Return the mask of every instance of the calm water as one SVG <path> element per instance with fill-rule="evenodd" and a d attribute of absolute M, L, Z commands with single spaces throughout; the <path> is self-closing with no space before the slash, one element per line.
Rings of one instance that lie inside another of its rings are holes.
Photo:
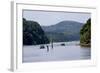
<path fill-rule="evenodd" d="M 40 49 L 40 45 L 32 46 L 23 46 L 23 54 L 22 52 L 23 60 L 21 61 L 26 62 L 35 62 L 50 61 L 54 61 L 69 60 L 77 60 L 86 59 L 90 59 L 91 57 L 91 49 L 88 47 L 81 47 L 77 44 L 79 44 L 79 41 L 75 41 L 71 42 L 66 42 L 68 43 L 62 42 L 58 43 L 54 43 L 54 46 L 52 50 L 51 45 L 52 44 L 48 44 L 49 46 L 49 51 L 47 51 L 47 48 L 45 44 L 44 46 L 46 47 L 44 49 Z M 65 46 L 61 46 L 61 43 L 65 43 Z"/>

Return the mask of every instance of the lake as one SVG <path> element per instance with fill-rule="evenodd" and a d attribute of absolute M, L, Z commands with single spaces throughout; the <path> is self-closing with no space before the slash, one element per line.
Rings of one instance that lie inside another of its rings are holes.
<path fill-rule="evenodd" d="M 49 49 L 48 51 L 46 44 L 43 46 L 46 46 L 42 49 L 40 49 L 40 46 L 42 45 L 36 45 L 34 46 L 35 45 L 27 46 L 23 46 L 22 52 L 23 50 L 22 55 L 22 59 L 23 63 L 32 62 L 39 62 L 54 61 L 58 61 L 73 60 L 80 60 L 91 59 L 91 48 L 89 47 L 82 47 L 79 45 L 79 41 L 72 41 L 70 42 L 63 42 L 55 43 L 54 42 L 53 47 L 52 49 L 51 44 L 47 44 Z M 63 43 L 66 45 L 61 45 Z"/>

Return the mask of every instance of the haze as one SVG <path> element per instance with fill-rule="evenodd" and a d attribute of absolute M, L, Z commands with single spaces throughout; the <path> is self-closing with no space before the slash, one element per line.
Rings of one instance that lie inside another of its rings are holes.
<path fill-rule="evenodd" d="M 27 10 L 23 10 L 23 18 L 24 18 L 28 20 L 32 20 L 38 22 L 40 25 L 45 26 L 53 25 L 58 23 L 62 21 L 70 21 L 68 20 L 72 21 L 76 21 L 81 23 L 85 23 L 90 17 L 91 19 L 91 14 L 89 13 L 83 13 L 69 12 L 57 12 L 51 11 L 53 12 L 47 11 L 41 11 Z"/>

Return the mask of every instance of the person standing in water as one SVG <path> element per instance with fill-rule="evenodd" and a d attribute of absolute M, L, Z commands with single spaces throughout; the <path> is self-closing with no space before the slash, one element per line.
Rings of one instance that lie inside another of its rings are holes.
<path fill-rule="evenodd" d="M 53 50 L 53 38 L 51 41 L 51 46 Z"/>
<path fill-rule="evenodd" d="M 47 44 L 47 52 L 49 52 L 49 46 Z"/>

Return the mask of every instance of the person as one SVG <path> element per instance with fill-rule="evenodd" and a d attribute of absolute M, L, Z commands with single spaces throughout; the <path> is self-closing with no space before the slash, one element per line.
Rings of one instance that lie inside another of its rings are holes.
<path fill-rule="evenodd" d="M 51 44 L 52 50 L 53 48 L 53 41 L 52 39 Z"/>
<path fill-rule="evenodd" d="M 49 52 L 49 46 L 47 44 L 47 52 Z"/>

